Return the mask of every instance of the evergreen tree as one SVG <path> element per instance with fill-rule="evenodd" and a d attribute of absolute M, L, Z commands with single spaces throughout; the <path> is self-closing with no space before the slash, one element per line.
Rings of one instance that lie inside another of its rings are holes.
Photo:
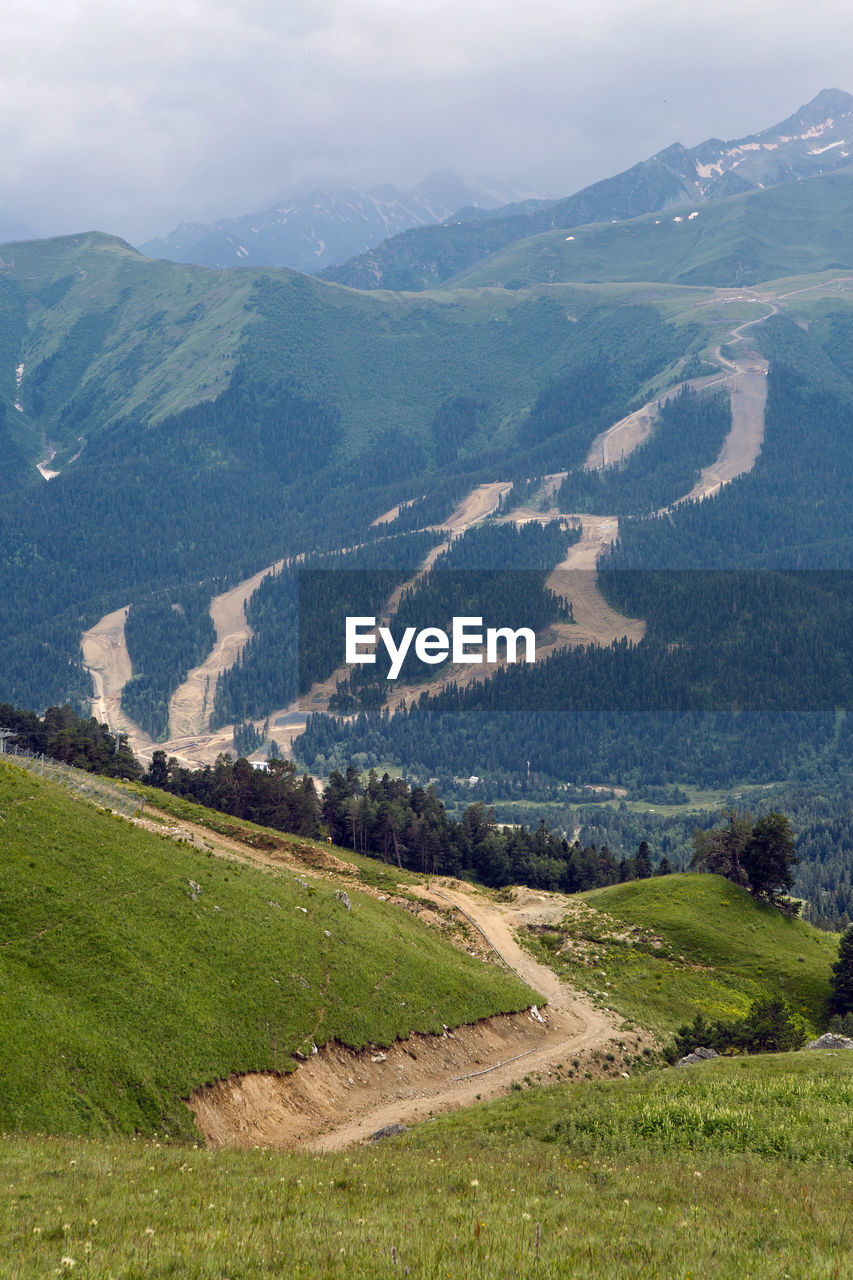
<path fill-rule="evenodd" d="M 794 839 L 788 819 L 780 813 L 769 813 L 757 821 L 743 851 L 742 862 L 748 878 L 748 886 L 753 896 L 779 907 L 783 906 L 783 897 L 793 886 L 793 878 L 790 868 L 800 862 L 795 852 Z"/>
<path fill-rule="evenodd" d="M 691 861 L 691 867 L 699 866 L 745 887 L 747 883 L 747 876 L 742 864 L 744 852 L 751 833 L 749 815 L 738 815 L 734 809 L 726 813 L 726 825 L 709 831 L 696 830 L 693 837 L 694 851 Z"/>
<path fill-rule="evenodd" d="M 650 878 L 653 874 L 653 868 L 651 860 L 649 846 L 646 840 L 642 840 L 639 846 L 636 856 L 636 874 L 638 879 Z"/>
<path fill-rule="evenodd" d="M 842 1016 L 853 1012 L 853 929 L 849 928 L 840 938 L 838 958 L 832 967 L 832 975 L 830 982 L 829 1008 L 831 1012 Z"/>

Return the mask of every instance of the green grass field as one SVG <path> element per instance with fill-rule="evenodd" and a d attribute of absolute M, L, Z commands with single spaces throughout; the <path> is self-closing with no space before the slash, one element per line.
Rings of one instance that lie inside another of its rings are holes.
<path fill-rule="evenodd" d="M 0 768 L 0 833 L 3 873 L 0 913 L 0 1128 L 85 1133 L 166 1131 L 194 1136 L 191 1116 L 181 1100 L 203 1083 L 248 1071 L 292 1069 L 294 1051 L 335 1039 L 353 1047 L 389 1043 L 413 1030 L 432 1031 L 527 1006 L 536 997 L 504 969 L 474 961 L 402 909 L 351 888 L 351 912 L 335 896 L 336 884 L 302 877 L 290 870 L 267 872 L 213 856 L 141 830 L 13 767 Z"/>
<path fill-rule="evenodd" d="M 664 1036 L 702 1011 L 710 1020 L 743 1016 L 755 999 L 767 994 L 783 994 L 801 1020 L 804 1033 L 816 1035 L 825 1025 L 830 965 L 837 955 L 838 939 L 755 901 L 746 891 L 715 875 L 674 875 L 609 887 L 580 896 L 578 913 L 568 917 L 563 927 L 527 933 L 525 940 L 538 957 L 553 966 L 566 980 L 648 1029 Z"/>
<path fill-rule="evenodd" d="M 240 819 L 153 787 L 127 783 L 125 789 L 145 799 L 148 806 L 145 813 L 152 818 L 152 807 L 177 819 L 189 822 L 246 845 L 248 849 L 267 851 L 282 850 L 304 860 L 309 867 L 317 850 L 322 856 L 327 850 L 323 842 L 271 829 L 244 819 Z M 391 893 L 399 893 L 400 887 L 420 882 L 421 876 L 342 847 L 330 846 L 328 852 L 341 862 L 347 864 L 361 883 Z"/>
<path fill-rule="evenodd" d="M 182 1097 L 196 1084 L 241 1070 L 288 1067 L 293 1049 L 336 1036 L 350 1044 L 372 1043 L 526 1004 L 531 995 L 496 966 L 485 966 L 450 948 L 405 911 L 351 889 L 352 913 L 334 897 L 335 880 L 311 880 L 290 869 L 264 871 L 141 831 L 13 767 L 0 767 L 0 826 L 4 892 L 0 901 L 0 1141 L 0 1276 L 24 1280 L 52 1276 L 256 1280 L 260 1277 L 562 1278 L 678 1280 L 833 1280 L 853 1274 L 853 1054 L 821 1052 L 723 1059 L 694 1068 L 661 1070 L 635 1058 L 632 1078 L 585 1079 L 579 1063 L 565 1062 L 569 1083 L 515 1087 L 506 1097 L 422 1124 L 396 1139 L 334 1155 L 212 1150 L 197 1143 Z M 671 876 L 599 890 L 579 898 L 564 927 L 528 935 L 538 954 L 624 1016 L 663 1034 L 701 1008 L 709 1016 L 744 1012 L 755 995 L 782 989 L 807 1025 L 819 1028 L 836 939 L 783 917 L 716 876 Z M 196 807 L 168 799 L 173 816 L 198 819 Z M 251 844 L 264 830 L 239 823 Z"/>
<path fill-rule="evenodd" d="M 851 1275 L 851 1235 L 853 1055 L 806 1054 L 728 1061 L 683 1071 L 653 1072 L 638 1079 L 532 1089 L 435 1121 L 390 1142 L 329 1156 L 207 1150 L 164 1142 L 24 1137 L 5 1138 L 0 1218 L 6 1274 L 23 1280 L 50 1275 L 138 1278 L 178 1276 L 185 1280 L 256 1280 L 260 1277 L 514 1278 L 524 1277 L 689 1280 L 712 1276 L 721 1280 L 828 1280 Z"/>

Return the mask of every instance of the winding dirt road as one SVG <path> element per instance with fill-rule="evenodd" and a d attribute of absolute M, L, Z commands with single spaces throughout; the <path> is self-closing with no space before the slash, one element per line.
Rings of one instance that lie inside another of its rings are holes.
<path fill-rule="evenodd" d="M 491 1018 L 438 1035 L 414 1035 L 385 1049 L 356 1052 L 335 1044 L 323 1047 L 288 1076 L 260 1073 L 220 1082 L 195 1092 L 190 1102 L 198 1126 L 210 1145 L 300 1147 L 318 1151 L 338 1150 L 362 1142 L 387 1125 L 412 1124 L 506 1092 L 513 1084 L 528 1078 L 558 1078 L 575 1058 L 595 1070 L 590 1054 L 608 1048 L 623 1066 L 617 1036 L 630 1052 L 652 1041 L 642 1033 L 624 1033 L 620 1016 L 598 1007 L 565 985 L 517 944 L 512 927 L 528 920 L 561 919 L 568 905 L 560 896 L 517 890 L 515 903 L 501 906 L 452 880 L 420 889 L 421 896 L 443 907 L 454 906 L 482 931 L 508 966 L 547 1000 L 547 1008 Z"/>

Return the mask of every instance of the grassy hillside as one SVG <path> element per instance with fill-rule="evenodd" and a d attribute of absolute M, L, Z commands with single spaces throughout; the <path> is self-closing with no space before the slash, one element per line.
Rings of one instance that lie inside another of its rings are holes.
<path fill-rule="evenodd" d="M 492 445 L 503 418 L 523 412 L 552 375 L 560 373 L 583 337 L 550 298 L 482 294 L 361 294 L 283 269 L 214 270 L 146 258 L 116 237 L 92 233 L 0 246 L 0 400 L 22 404 L 9 420 L 22 444 L 35 452 L 45 436 L 57 449 L 53 468 L 66 464 L 102 428 L 129 416 L 140 423 L 157 422 L 226 391 L 239 360 L 247 360 L 254 383 L 280 380 L 341 413 L 344 451 L 351 454 L 385 430 L 408 430 L 424 438 L 442 404 L 457 394 L 482 399 L 487 416 L 482 436 L 468 445 Z M 610 299 L 587 292 L 567 300 L 576 318 L 606 314 Z"/>
<path fill-rule="evenodd" d="M 561 927 L 528 934 L 531 948 L 568 981 L 592 993 L 625 1016 L 663 1035 L 702 1012 L 710 1020 L 743 1016 L 753 1001 L 764 994 L 783 994 L 802 1019 L 804 1030 L 814 1034 L 824 1029 L 831 962 L 837 957 L 837 936 L 821 932 L 802 921 L 789 919 L 773 908 L 756 902 L 747 892 L 720 877 L 708 875 L 672 875 L 600 889 L 580 896 L 578 913 L 568 916 Z"/>
<path fill-rule="evenodd" d="M 536 1275 L 619 1280 L 686 1280 L 690 1277 L 821 1280 L 848 1275 L 849 1222 L 841 1208 L 849 1199 L 853 1055 L 796 1054 L 721 1062 L 689 1071 L 653 1072 L 643 1078 L 532 1089 L 422 1126 L 393 1143 L 322 1157 L 261 1151 L 211 1152 L 168 1143 L 17 1137 L 6 1140 L 0 1216 L 6 1263 L 21 1280 L 79 1267 L 78 1274 L 164 1277 L 177 1274 L 191 1280 L 227 1275 L 237 1280 L 284 1274 L 299 1277 L 399 1276 L 500 1280 Z"/>
<path fill-rule="evenodd" d="M 58 448 L 54 467 L 68 460 L 96 430 L 130 413 L 156 419 L 225 390 L 235 366 L 243 332 L 251 317 L 248 305 L 254 284 L 253 273 L 235 273 L 226 277 L 211 271 L 145 259 L 122 240 L 106 235 L 94 233 L 2 246 L 4 288 L 0 297 L 0 312 L 17 317 L 18 324 L 0 323 L 0 397 L 21 402 L 24 412 L 13 416 L 22 440 L 34 446 L 42 434 Z M 15 387 L 15 369 L 24 365 L 20 388 Z"/>
<path fill-rule="evenodd" d="M 515 978 L 453 949 L 404 911 L 353 890 L 351 912 L 336 897 L 334 884 L 301 880 L 291 871 L 265 874 L 176 844 L 102 813 L 17 769 L 1 766 L 0 807 L 4 889 L 0 906 L 0 1042 L 0 1128 L 84 1133 L 169 1131 L 190 1136 L 193 1124 L 180 1099 L 204 1082 L 251 1070 L 289 1070 L 295 1051 L 335 1039 L 352 1046 L 388 1042 L 413 1030 L 436 1031 L 497 1012 L 520 1009 L 534 998 Z"/>
<path fill-rule="evenodd" d="M 690 206 L 685 205 L 625 222 L 595 224 L 546 233 L 517 242 L 445 282 L 445 288 L 497 285 L 515 289 L 539 283 L 566 281 L 665 281 L 687 285 L 735 287 L 783 276 L 820 272 L 830 269 L 848 270 L 853 264 L 853 239 L 847 214 L 853 190 L 853 169 L 755 193 Z"/>

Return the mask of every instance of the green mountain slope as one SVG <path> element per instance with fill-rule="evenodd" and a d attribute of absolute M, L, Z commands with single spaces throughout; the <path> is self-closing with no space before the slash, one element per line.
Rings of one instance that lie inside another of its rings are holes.
<path fill-rule="evenodd" d="M 498 216 L 469 218 L 466 213 L 437 227 L 420 228 L 391 237 L 376 248 L 326 271 L 325 277 L 361 289 L 385 288 L 415 290 L 438 287 L 492 254 L 545 232 L 574 228 L 595 222 L 610 223 L 685 205 L 803 181 L 847 166 L 853 96 L 839 89 L 825 89 L 785 121 L 737 141 L 724 142 L 714 137 L 690 149 L 678 142 L 622 172 L 595 183 L 570 196 L 538 208 L 507 206 Z"/>
<path fill-rule="evenodd" d="M 524 411 L 551 375 L 559 372 L 585 337 L 567 324 L 561 305 L 544 298 L 517 298 L 472 292 L 465 296 L 361 295 L 283 269 L 218 271 L 147 259 L 115 237 L 93 234 L 0 246 L 0 398 L 11 412 L 9 422 L 33 458 L 46 439 L 57 449 L 52 468 L 60 469 L 105 427 L 126 419 L 142 424 L 159 422 L 228 389 L 240 362 L 255 386 L 284 383 L 341 414 L 343 446 L 350 457 L 388 430 L 403 430 L 427 441 L 436 413 L 456 394 L 485 400 L 486 418 L 472 446 L 491 444 L 504 417 Z M 564 301 L 582 319 L 606 312 L 611 300 L 588 293 Z"/>
<path fill-rule="evenodd" d="M 226 282 L 211 272 L 149 261 L 120 239 L 97 233 L 1 246 L 0 309 L 7 321 L 0 320 L 0 398 L 20 401 L 19 436 L 32 452 L 46 438 L 57 450 L 54 468 L 67 461 L 104 426 L 132 413 L 154 420 L 225 389 L 233 371 L 243 329 L 250 318 L 247 306 L 254 280 L 249 272 Z M 23 364 L 20 386 L 15 387 L 15 370 Z"/>
<path fill-rule="evenodd" d="M 364 541 L 372 519 L 402 500 L 430 492 L 438 519 L 450 511 L 459 495 L 480 481 L 559 463 L 569 445 L 579 457 L 606 417 L 619 416 L 649 379 L 666 380 L 685 352 L 703 340 L 700 326 L 674 324 L 696 295 L 664 289 L 638 302 L 627 291 L 567 289 L 562 298 L 483 291 L 429 296 L 361 295 L 287 272 L 215 271 L 146 260 L 114 238 L 93 236 L 4 247 L 0 295 L 4 420 L 17 453 L 34 461 L 55 448 L 51 483 L 18 484 L 0 514 L 0 595 L 13 604 L 0 619 L 0 696 L 26 706 L 88 698 L 92 685 L 80 666 L 79 635 L 105 612 L 168 591 L 167 606 L 206 586 L 209 595 L 282 557 Z M 614 371 L 576 412 L 531 436 L 552 382 L 562 387 L 597 370 Z M 618 366 L 606 353 L 612 345 L 621 351 Z M 23 480 L 20 464 L 6 475 Z"/>
<path fill-rule="evenodd" d="M 182 1100 L 197 1086 L 238 1072 L 290 1070 L 294 1052 L 334 1039 L 356 1047 L 469 1021 L 530 1004 L 531 993 L 501 968 L 481 964 L 448 944 L 405 911 L 352 889 L 352 911 L 347 910 L 328 881 L 304 881 L 291 871 L 265 873 L 191 850 L 94 809 L 57 788 L 9 766 L 0 766 L 0 824 L 4 886 L 0 911 L 0 1122 L 3 1128 L 82 1133 L 167 1130 L 190 1136 L 194 1129 Z"/>
<path fill-rule="evenodd" d="M 750 285 L 782 276 L 834 270 L 849 270 L 853 264 L 853 236 L 848 212 L 853 194 L 853 170 L 848 170 L 741 196 L 676 207 L 627 222 L 601 223 L 548 233 L 517 242 L 447 281 L 445 288 L 499 285 L 511 288 L 570 280 L 595 282 L 648 280 L 719 287 Z"/>

